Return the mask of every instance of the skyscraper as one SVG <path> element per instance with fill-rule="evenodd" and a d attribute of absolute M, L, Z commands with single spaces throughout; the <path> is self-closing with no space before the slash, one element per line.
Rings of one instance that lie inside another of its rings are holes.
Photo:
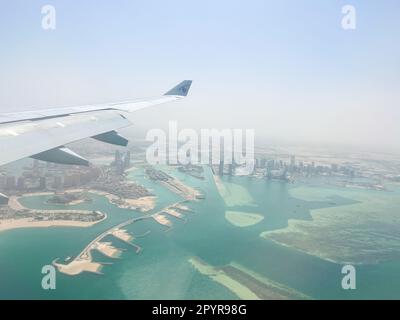
<path fill-rule="evenodd" d="M 261 158 L 260 167 L 264 169 L 265 168 L 266 168 L 267 161 L 264 157 L 262 160 Z"/>
<path fill-rule="evenodd" d="M 233 164 L 229 164 L 228 167 L 229 175 L 232 176 L 233 176 L 234 172 L 234 169 Z"/>
<path fill-rule="evenodd" d="M 39 182 L 39 189 L 42 190 L 46 189 L 47 185 L 46 182 L 46 177 L 40 177 Z"/>
<path fill-rule="evenodd" d="M 292 155 L 290 159 L 290 165 L 293 169 L 295 166 L 295 155 Z"/>
<path fill-rule="evenodd" d="M 219 168 L 219 175 L 222 176 L 224 175 L 224 160 L 221 159 L 220 161 Z"/>
<path fill-rule="evenodd" d="M 11 190 L 12 190 L 16 188 L 16 177 L 14 176 L 9 176 L 8 178 L 7 176 L 6 183 L 6 189 Z"/>
<path fill-rule="evenodd" d="M 60 176 L 56 176 L 54 179 L 53 188 L 58 189 L 62 188 L 62 177 Z"/>
<path fill-rule="evenodd" d="M 18 190 L 22 190 L 25 189 L 25 178 L 23 177 L 19 177 L 17 180 L 17 188 Z"/>
<path fill-rule="evenodd" d="M 123 175 L 124 171 L 125 171 L 124 162 L 122 160 L 118 160 L 115 164 L 116 172 L 118 175 Z"/>
<path fill-rule="evenodd" d="M 119 150 L 116 150 L 115 153 L 115 158 L 114 160 L 116 164 L 120 159 L 121 161 L 121 154 Z"/>
<path fill-rule="evenodd" d="M 127 151 L 124 158 L 124 165 L 125 169 L 129 168 L 131 164 L 131 152 L 129 151 Z"/>
<path fill-rule="evenodd" d="M 33 162 L 33 169 L 36 170 L 39 168 L 39 161 L 36 159 L 34 159 Z"/>

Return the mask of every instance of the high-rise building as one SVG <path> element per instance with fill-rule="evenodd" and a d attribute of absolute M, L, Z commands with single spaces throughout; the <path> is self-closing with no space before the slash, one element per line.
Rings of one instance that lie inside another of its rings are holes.
<path fill-rule="evenodd" d="M 124 165 L 125 169 L 129 168 L 131 164 L 131 152 L 129 151 L 127 151 L 124 158 Z"/>
<path fill-rule="evenodd" d="M 208 157 L 209 155 L 209 165 L 212 166 L 213 164 L 213 157 L 214 155 L 212 146 L 211 142 L 210 144 L 211 139 L 210 137 L 208 142 L 209 144 Z"/>
<path fill-rule="evenodd" d="M 111 164 L 114 166 L 116 173 L 116 174 L 121 175 L 124 173 L 126 162 L 128 162 L 128 160 L 130 164 L 130 153 L 125 156 L 125 158 L 124 158 L 119 150 L 116 150 L 115 153 L 115 158 L 113 163 Z"/>
<path fill-rule="evenodd" d="M 115 163 L 116 163 L 121 160 L 121 154 L 119 150 L 116 150 L 115 153 L 115 160 L 114 158 Z"/>
<path fill-rule="evenodd" d="M 229 164 L 228 167 L 228 171 L 230 176 L 233 176 L 234 172 L 234 169 L 233 164 Z"/>
<path fill-rule="evenodd" d="M 36 170 L 39 168 L 39 161 L 36 159 L 34 159 L 33 162 L 33 169 Z"/>
<path fill-rule="evenodd" d="M 122 175 L 123 174 L 125 170 L 124 163 L 122 160 L 119 160 L 115 162 L 116 173 L 119 175 Z"/>
<path fill-rule="evenodd" d="M 8 176 L 6 179 L 6 189 L 10 190 L 14 190 L 16 187 L 16 177 L 14 176 Z"/>
<path fill-rule="evenodd" d="M 267 168 L 269 171 L 274 169 L 275 167 L 275 161 L 273 160 L 269 160 L 267 163 Z"/>
<path fill-rule="evenodd" d="M 6 185 L 6 181 L 7 179 L 6 175 L 1 174 L 0 177 L 0 188 L 3 189 L 4 189 Z"/>
<path fill-rule="evenodd" d="M 221 159 L 220 161 L 219 168 L 219 175 L 222 176 L 224 175 L 224 160 Z"/>
<path fill-rule="evenodd" d="M 290 159 L 290 165 L 293 169 L 295 166 L 295 155 L 292 155 Z"/>
<path fill-rule="evenodd" d="M 60 176 L 55 176 L 54 179 L 53 188 L 58 189 L 60 189 L 62 186 L 62 177 Z"/>
<path fill-rule="evenodd" d="M 45 190 L 47 187 L 46 181 L 46 177 L 40 177 L 39 180 L 39 189 L 41 190 Z"/>
<path fill-rule="evenodd" d="M 266 168 L 267 161 L 264 157 L 263 159 L 261 159 L 260 167 L 262 168 Z"/>
<path fill-rule="evenodd" d="M 17 180 L 17 189 L 20 190 L 24 190 L 25 188 L 25 178 L 23 177 L 19 177 Z"/>
<path fill-rule="evenodd" d="M 64 188 L 74 187 L 79 185 L 80 183 L 80 177 L 79 173 L 71 173 L 66 175 L 65 174 L 64 181 Z"/>

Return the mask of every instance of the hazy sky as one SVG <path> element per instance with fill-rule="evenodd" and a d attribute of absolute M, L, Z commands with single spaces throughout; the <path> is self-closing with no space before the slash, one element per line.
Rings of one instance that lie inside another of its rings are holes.
<path fill-rule="evenodd" d="M 194 79 L 191 95 L 187 100 L 138 113 L 138 124 L 149 128 L 163 126 L 170 120 L 177 120 L 182 127 L 256 128 L 256 137 L 274 141 L 351 144 L 400 150 L 400 2 L 396 0 L 366 1 L 318 1 L 314 0 L 246 1 L 175 1 L 96 0 L 70 1 L 0 0 L 0 107 L 2 112 L 47 107 L 84 104 L 150 96 L 162 93 L 183 79 Z M 341 9 L 344 4 L 354 5 L 357 10 L 357 30 L 346 31 L 341 28 Z M 57 28 L 53 31 L 44 31 L 41 27 L 41 7 L 46 4 L 54 5 L 57 13 Z"/>

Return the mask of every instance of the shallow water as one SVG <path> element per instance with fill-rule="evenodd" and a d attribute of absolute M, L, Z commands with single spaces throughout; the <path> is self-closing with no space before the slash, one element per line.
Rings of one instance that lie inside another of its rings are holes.
<path fill-rule="evenodd" d="M 119 208 L 109 203 L 104 197 L 93 195 L 94 202 L 77 205 L 72 208 L 99 210 L 108 213 L 108 219 L 90 228 L 58 228 L 12 230 L 0 233 L 0 298 L 69 299 L 237 299 L 236 295 L 223 286 L 198 272 L 187 260 L 191 257 L 198 257 L 212 266 L 221 266 L 235 262 L 267 278 L 301 292 L 315 299 L 340 298 L 400 298 L 400 279 L 397 275 L 400 265 L 400 259 L 375 264 L 357 266 L 357 290 L 347 291 L 341 289 L 341 265 L 280 245 L 260 237 L 261 232 L 287 227 L 289 219 L 311 220 L 310 210 L 355 203 L 351 196 L 345 197 L 343 193 L 336 195 L 334 200 L 317 198 L 311 201 L 293 197 L 289 189 L 297 186 L 279 182 L 250 179 L 243 177 L 224 177 L 222 181 L 232 185 L 230 199 L 236 198 L 241 200 L 226 203 L 218 193 L 210 171 L 206 170 L 207 180 L 201 181 L 171 169 L 171 173 L 188 184 L 199 188 L 207 195 L 205 200 L 187 203 L 195 212 L 186 214 L 187 223 L 169 216 L 174 225 L 172 230 L 165 232 L 166 228 L 151 220 L 144 220 L 126 228 L 135 235 L 151 231 L 146 237 L 133 240 L 144 249 L 138 255 L 129 246 L 117 240 L 112 240 L 118 247 L 126 248 L 120 259 L 111 260 L 98 253 L 93 254 L 96 261 L 114 263 L 103 267 L 104 276 L 87 273 L 72 277 L 57 273 L 57 290 L 46 291 L 41 288 L 41 267 L 50 263 L 56 258 L 64 259 L 77 254 L 94 238 L 103 231 L 133 216 L 140 216 L 139 212 Z M 143 173 L 140 169 L 132 172 L 131 177 L 152 190 L 158 196 L 157 205 L 153 212 L 180 199 L 176 194 L 143 177 Z M 257 224 L 244 228 L 236 227 L 225 219 L 225 210 L 244 212 L 256 212 L 265 218 Z M 63 207 L 45 204 L 46 196 L 23 198 L 23 205 L 39 209 L 61 209 Z M 249 193 L 245 196 L 234 194 L 243 188 Z"/>

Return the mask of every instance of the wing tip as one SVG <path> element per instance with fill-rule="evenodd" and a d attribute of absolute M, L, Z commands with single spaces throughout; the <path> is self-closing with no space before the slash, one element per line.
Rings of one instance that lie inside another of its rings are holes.
<path fill-rule="evenodd" d="M 180 96 L 185 97 L 188 95 L 190 88 L 192 84 L 192 80 L 184 80 L 170 90 L 166 93 L 163 95 L 168 96 Z"/>

